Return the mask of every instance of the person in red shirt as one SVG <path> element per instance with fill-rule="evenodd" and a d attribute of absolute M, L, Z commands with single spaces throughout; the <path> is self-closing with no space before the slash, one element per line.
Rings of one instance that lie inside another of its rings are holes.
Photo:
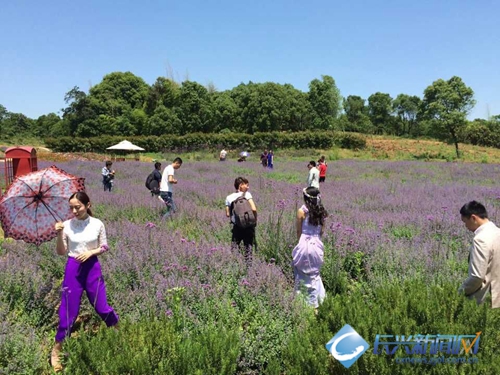
<path fill-rule="evenodd" d="M 318 167 L 319 173 L 319 181 L 320 183 L 325 182 L 326 175 L 327 169 L 327 164 L 324 156 L 322 156 L 319 161 Z"/>

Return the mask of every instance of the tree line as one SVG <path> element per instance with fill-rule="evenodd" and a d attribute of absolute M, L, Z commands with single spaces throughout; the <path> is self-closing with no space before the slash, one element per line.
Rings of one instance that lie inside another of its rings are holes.
<path fill-rule="evenodd" d="M 0 138 L 7 139 L 17 136 L 52 137 L 151 136 L 173 135 L 180 136 L 193 133 L 236 133 L 320 131 L 330 130 L 411 137 L 431 137 L 455 143 L 458 152 L 458 141 L 488 146 L 500 147 L 500 136 L 497 131 L 500 124 L 500 116 L 493 116 L 487 120 L 468 121 L 466 117 L 475 104 L 474 93 L 459 77 L 454 76 L 447 80 L 438 79 L 425 89 L 422 97 L 400 94 L 393 98 L 388 93 L 376 92 L 366 99 L 355 95 L 342 97 L 334 79 L 327 75 L 309 82 L 309 92 L 300 91 L 289 84 L 265 83 L 243 83 L 229 90 L 217 91 L 213 85 L 204 86 L 194 81 L 177 82 L 165 77 L 158 77 L 153 85 L 148 85 L 143 79 L 129 72 L 114 72 L 105 76 L 102 81 L 85 92 L 76 86 L 64 95 L 66 107 L 61 110 L 61 116 L 52 112 L 33 120 L 20 113 L 12 113 L 0 104 Z"/>

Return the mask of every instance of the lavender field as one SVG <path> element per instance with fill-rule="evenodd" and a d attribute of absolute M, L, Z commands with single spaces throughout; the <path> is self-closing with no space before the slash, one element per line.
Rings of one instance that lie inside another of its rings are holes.
<path fill-rule="evenodd" d="M 467 260 L 471 237 L 462 224 L 458 211 L 465 202 L 475 199 L 486 204 L 492 221 L 498 222 L 500 202 L 499 165 L 489 164 L 402 162 L 362 162 L 349 160 L 329 162 L 327 182 L 321 186 L 323 204 L 330 214 L 325 232 L 325 263 L 322 274 L 328 296 L 317 316 L 294 297 L 291 252 L 296 242 L 295 213 L 300 206 L 307 173 L 306 162 L 278 162 L 272 172 L 255 163 L 185 162 L 176 175 L 179 181 L 174 194 L 179 211 L 168 221 L 160 221 L 163 204 L 149 194 L 143 183 L 153 166 L 139 162 L 115 163 L 117 174 L 114 192 L 102 191 L 99 162 L 65 162 L 56 166 L 85 178 L 95 215 L 105 223 L 111 250 L 100 258 L 110 301 L 122 320 L 119 330 L 106 330 L 85 299 L 73 338 L 64 345 L 66 374 L 311 374 L 354 373 L 367 374 L 424 373 L 437 374 L 500 373 L 498 313 L 459 296 L 456 290 L 467 274 Z M 36 374 L 51 373 L 47 360 L 57 323 L 57 310 L 65 259 L 55 255 L 55 241 L 36 247 L 6 240 L 0 243 L 0 374 Z M 483 331 L 477 364 L 431 366 L 397 364 L 393 357 L 365 353 L 348 371 L 326 351 L 324 344 L 347 322 L 372 345 L 376 334 L 468 334 Z M 242 255 L 230 250 L 230 224 L 224 213 L 224 202 L 238 176 L 247 177 L 258 209 L 257 246 L 252 266 L 247 269 Z"/>

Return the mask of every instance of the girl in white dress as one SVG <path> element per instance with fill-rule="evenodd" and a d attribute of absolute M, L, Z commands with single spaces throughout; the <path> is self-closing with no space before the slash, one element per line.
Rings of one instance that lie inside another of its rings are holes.
<path fill-rule="evenodd" d="M 298 209 L 296 222 L 297 228 L 298 243 L 292 253 L 294 274 L 295 278 L 295 289 L 296 293 L 305 293 L 307 303 L 313 307 L 317 308 L 324 298 L 326 294 L 320 274 L 320 271 L 324 261 L 324 248 L 321 239 L 325 219 L 328 215 L 320 201 L 320 190 L 314 187 L 309 187 L 303 190 L 304 201 L 304 205 Z"/>

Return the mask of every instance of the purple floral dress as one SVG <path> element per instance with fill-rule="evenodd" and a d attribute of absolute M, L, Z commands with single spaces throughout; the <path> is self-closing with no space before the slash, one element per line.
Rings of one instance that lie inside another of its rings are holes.
<path fill-rule="evenodd" d="M 308 217 L 308 208 L 304 205 L 300 208 L 306 215 L 302 225 L 302 232 L 299 242 L 294 249 L 292 253 L 292 265 L 294 270 L 295 282 L 295 289 L 296 293 L 306 292 L 306 299 L 307 303 L 314 307 L 318 307 L 324 298 L 326 294 L 322 280 L 320 276 L 320 270 L 324 262 L 324 247 L 321 238 L 321 226 L 313 226 L 309 224 Z"/>

